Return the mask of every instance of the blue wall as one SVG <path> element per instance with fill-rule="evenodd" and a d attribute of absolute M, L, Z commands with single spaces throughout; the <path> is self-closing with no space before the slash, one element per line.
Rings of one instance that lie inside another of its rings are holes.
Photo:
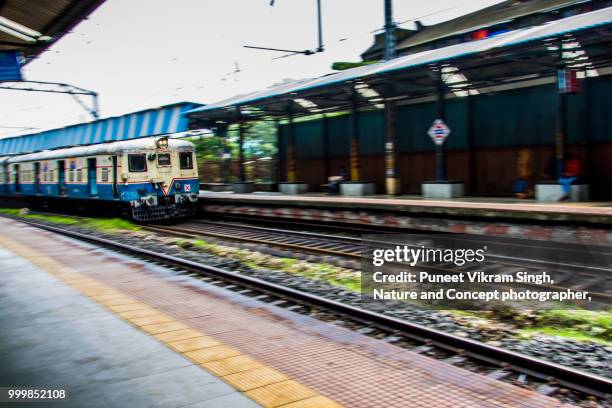
<path fill-rule="evenodd" d="M 557 114 L 555 85 L 553 84 L 496 93 L 447 100 L 447 123 L 452 130 L 445 147 L 450 150 L 459 150 L 469 148 L 498 148 L 532 146 L 546 146 L 553 145 Z M 567 143 L 596 142 L 612 142 L 612 97 L 612 77 L 590 78 L 583 82 L 583 93 L 568 96 Z M 435 102 L 399 106 L 397 114 L 398 148 L 401 153 L 434 151 L 435 147 L 427 132 L 436 116 Z M 382 110 L 360 113 L 358 125 L 358 136 L 360 140 L 360 154 L 384 154 L 384 114 Z M 295 123 L 296 149 L 298 158 L 313 159 L 324 157 L 323 120 Z M 328 157 L 349 156 L 350 136 L 350 115 L 328 118 Z M 286 124 L 280 126 L 281 145 L 280 154 L 285 156 L 287 140 Z"/>

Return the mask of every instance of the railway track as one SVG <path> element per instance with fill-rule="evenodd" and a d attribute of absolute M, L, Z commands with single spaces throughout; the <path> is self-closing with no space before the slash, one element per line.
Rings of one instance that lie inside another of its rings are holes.
<path fill-rule="evenodd" d="M 361 238 L 350 236 L 309 232 L 223 222 L 196 220 L 176 226 L 148 226 L 144 228 L 150 231 L 187 238 L 213 237 L 225 240 L 267 245 L 293 251 L 346 258 L 361 262 L 364 249 Z M 523 272 L 533 275 L 540 274 L 543 270 L 554 271 L 555 284 L 541 284 L 523 283 L 522 286 L 555 291 L 568 289 L 588 291 L 593 300 L 612 305 L 612 269 L 601 266 L 583 265 L 565 262 L 554 262 L 546 260 L 536 260 L 515 256 L 499 254 L 488 254 L 485 262 L 478 266 L 484 271 L 493 271 L 508 274 Z M 434 273 L 457 273 L 462 269 L 450 263 L 437 262 L 421 268 Z M 395 247 L 396 241 L 369 241 L 368 245 L 374 244 L 382 249 Z M 407 243 L 408 247 L 419 248 L 419 245 Z M 475 242 L 473 238 L 466 238 L 471 245 Z M 531 246 L 531 253 L 539 248 Z M 518 251 L 526 251 L 520 247 Z"/>
<path fill-rule="evenodd" d="M 447 333 L 424 326 L 346 304 L 316 295 L 238 273 L 221 267 L 208 265 L 182 258 L 128 245 L 107 239 L 36 222 L 19 220 L 27 224 L 69 237 L 88 242 L 155 263 L 168 266 L 179 272 L 195 276 L 210 283 L 298 312 L 305 313 L 315 316 L 322 315 L 327 316 L 326 320 L 342 319 L 353 322 L 361 327 L 360 332 L 367 333 L 375 332 L 388 337 L 404 338 L 413 345 L 412 351 L 429 354 L 432 349 L 439 350 L 445 361 L 467 367 L 477 364 L 487 367 L 488 375 L 499 380 L 519 379 L 511 381 L 527 387 L 534 388 L 548 395 L 554 395 L 560 386 L 580 393 L 584 402 L 596 397 L 605 406 L 612 406 L 609 393 L 612 388 L 612 379 L 604 377 L 466 338 Z"/>

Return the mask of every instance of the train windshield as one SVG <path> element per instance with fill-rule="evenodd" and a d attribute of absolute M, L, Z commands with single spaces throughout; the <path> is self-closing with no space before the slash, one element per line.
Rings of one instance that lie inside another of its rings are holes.
<path fill-rule="evenodd" d="M 146 163 L 146 159 L 144 154 L 130 154 L 132 155 L 128 155 L 128 159 L 129 169 L 130 172 L 143 172 L 147 170 Z"/>
<path fill-rule="evenodd" d="M 171 161 L 170 154 L 164 154 L 158 154 L 157 156 L 158 162 L 158 166 L 169 166 L 171 165 Z"/>
<path fill-rule="evenodd" d="M 193 160 L 192 153 L 190 152 L 181 152 L 179 155 L 180 164 L 180 168 L 183 169 L 193 169 Z"/>

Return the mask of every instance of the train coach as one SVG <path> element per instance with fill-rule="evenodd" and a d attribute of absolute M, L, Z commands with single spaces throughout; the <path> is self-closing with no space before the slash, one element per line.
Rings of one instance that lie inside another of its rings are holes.
<path fill-rule="evenodd" d="M 37 204 L 47 205 L 51 202 L 59 202 L 64 208 L 72 200 L 80 206 L 120 210 L 122 214 L 143 222 L 192 216 L 196 213 L 199 187 L 199 182 L 193 144 L 187 141 L 161 137 L 138 139 L 58 149 L 20 155 L 0 157 L 0 194 L 21 197 Z"/>

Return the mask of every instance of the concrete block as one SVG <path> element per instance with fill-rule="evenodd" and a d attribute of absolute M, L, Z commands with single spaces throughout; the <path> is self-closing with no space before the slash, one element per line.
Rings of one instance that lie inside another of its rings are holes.
<path fill-rule="evenodd" d="M 346 196 L 356 196 L 375 195 L 375 183 L 357 182 L 344 182 L 340 184 L 340 191 L 341 195 Z"/>
<path fill-rule="evenodd" d="M 306 183 L 296 182 L 289 182 L 285 183 L 279 183 L 279 191 L 283 194 L 287 194 L 291 195 L 302 194 L 306 193 L 308 191 L 308 187 Z"/>
<path fill-rule="evenodd" d="M 561 185 L 557 183 L 535 183 L 535 199 L 539 202 L 554 202 L 559 201 L 563 194 Z M 570 186 L 569 201 L 573 202 L 588 201 L 589 199 L 589 185 L 585 184 L 574 184 Z"/>
<path fill-rule="evenodd" d="M 445 199 L 449 199 L 453 198 L 462 197 L 464 194 L 464 183 L 458 182 L 450 182 L 446 183 L 442 182 L 435 182 L 427 183 L 427 182 L 422 184 L 422 192 L 424 198 Z"/>
<path fill-rule="evenodd" d="M 255 189 L 255 184 L 252 182 L 237 182 L 239 183 L 234 183 L 232 186 L 233 192 L 237 194 L 243 194 L 252 193 Z"/>

